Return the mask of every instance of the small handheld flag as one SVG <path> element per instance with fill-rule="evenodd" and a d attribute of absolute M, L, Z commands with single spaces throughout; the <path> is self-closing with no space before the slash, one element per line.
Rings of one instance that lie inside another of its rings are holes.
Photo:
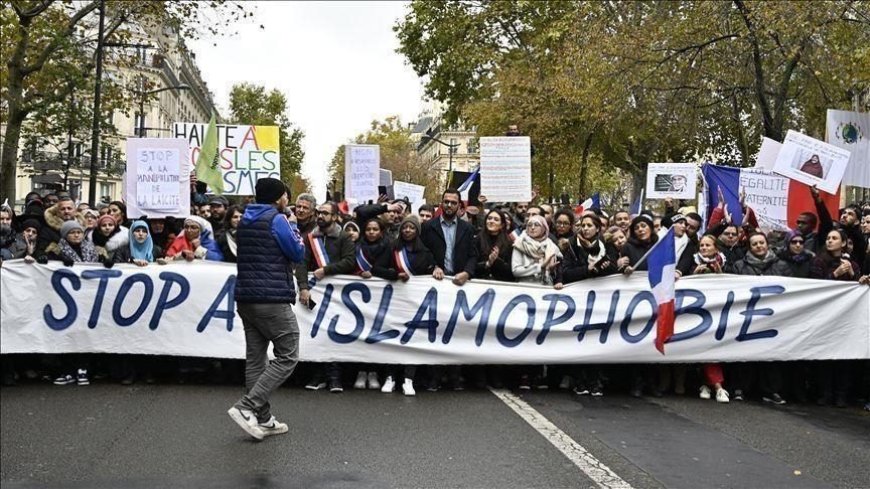
<path fill-rule="evenodd" d="M 219 166 L 218 137 L 215 114 L 212 113 L 196 163 L 195 168 L 196 176 L 197 180 L 207 183 L 212 192 L 219 195 L 223 193 L 224 189 L 223 175 Z"/>
<path fill-rule="evenodd" d="M 656 323 L 656 329 L 655 348 L 664 355 L 664 344 L 674 335 L 675 309 L 676 252 L 674 232 L 672 227 L 654 246 L 647 255 L 648 265 L 648 277 L 658 308 Z"/>

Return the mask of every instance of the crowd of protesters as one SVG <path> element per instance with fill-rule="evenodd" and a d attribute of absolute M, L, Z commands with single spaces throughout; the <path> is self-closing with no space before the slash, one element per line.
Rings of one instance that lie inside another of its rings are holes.
<path fill-rule="evenodd" d="M 429 276 L 461 286 L 475 279 L 539 284 L 559 289 L 568 284 L 603 276 L 647 269 L 641 259 L 668 229 L 674 228 L 678 277 L 699 274 L 765 275 L 847 281 L 870 285 L 870 204 L 846 206 L 835 221 L 813 188 L 817 212 L 800 214 L 795 231 L 762 233 L 752 208 L 743 206 L 743 222 L 733 222 L 722 198 L 705 223 L 696 209 L 666 200 L 662 214 L 646 210 L 635 216 L 622 208 L 609 215 L 602 209 L 527 203 L 490 203 L 481 195 L 478 205 L 467 205 L 455 189 L 446 190 L 438 207 L 423 204 L 415 214 L 406 200 L 386 200 L 357 207 L 350 213 L 344 203 L 320 202 L 311 194 L 300 194 L 290 207 L 306 248 L 303 260 L 294 266 L 299 305 L 309 306 L 311 287 L 328 275 L 357 274 L 362 281 L 375 277 L 392 281 L 407 281 L 412 276 Z M 339 393 L 348 386 L 414 395 L 421 386 L 429 391 L 510 386 L 521 390 L 561 388 L 580 396 L 598 396 L 623 386 L 632 396 L 697 393 L 699 397 L 723 403 L 753 399 L 775 404 L 811 402 L 842 407 L 856 401 L 870 410 L 870 361 L 761 362 L 654 365 L 418 366 L 331 363 L 302 365 L 304 388 Z M 129 219 L 124 202 L 112 202 L 95 209 L 76 203 L 64 191 L 42 196 L 35 192 L 27 195 L 22 213 L 7 206 L 0 209 L 0 252 L 3 260 L 22 258 L 29 263 L 99 263 L 108 268 L 120 263 L 154 267 L 172 260 L 236 262 L 236 231 L 251 199 L 243 198 L 234 203 L 222 196 L 209 197 L 194 191 L 190 217 Z M 115 355 L 69 355 L 3 355 L 3 384 L 10 385 L 22 378 L 45 378 L 57 384 L 88 385 L 91 376 L 115 378 L 125 384 L 171 376 L 180 382 L 201 381 L 242 382 L 242 361 Z"/>

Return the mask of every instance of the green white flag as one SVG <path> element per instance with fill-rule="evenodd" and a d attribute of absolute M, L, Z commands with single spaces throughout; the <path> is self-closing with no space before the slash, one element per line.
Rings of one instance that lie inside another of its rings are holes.
<path fill-rule="evenodd" d="M 224 184 L 221 170 L 219 166 L 218 139 L 218 134 L 215 115 L 212 113 L 199 154 L 197 159 L 195 168 L 197 180 L 207 183 L 213 193 L 219 195 L 223 193 L 224 189 Z"/>

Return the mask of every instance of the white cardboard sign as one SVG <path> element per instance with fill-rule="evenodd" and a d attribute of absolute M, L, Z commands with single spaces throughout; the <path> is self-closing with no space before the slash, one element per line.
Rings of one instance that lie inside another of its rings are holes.
<path fill-rule="evenodd" d="M 480 161 L 481 195 L 485 195 L 490 202 L 527 202 L 532 200 L 531 153 L 530 137 L 480 137 Z"/>

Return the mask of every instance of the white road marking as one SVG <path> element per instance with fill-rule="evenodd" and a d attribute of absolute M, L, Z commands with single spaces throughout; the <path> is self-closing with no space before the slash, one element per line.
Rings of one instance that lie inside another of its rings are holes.
<path fill-rule="evenodd" d="M 490 388 L 492 392 L 561 452 L 602 489 L 632 489 L 631 485 L 621 478 L 603 463 L 527 403 L 507 390 Z"/>

